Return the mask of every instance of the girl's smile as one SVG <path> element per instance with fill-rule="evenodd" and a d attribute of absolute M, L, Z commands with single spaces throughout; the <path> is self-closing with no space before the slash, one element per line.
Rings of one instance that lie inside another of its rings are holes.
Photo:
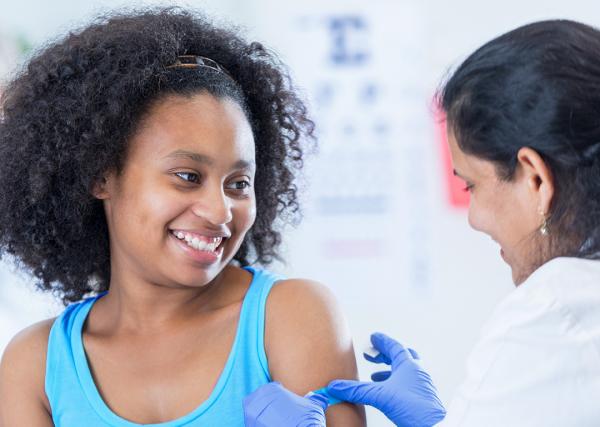
<path fill-rule="evenodd" d="M 192 232 L 177 230 L 175 231 L 171 230 L 170 234 L 177 239 L 177 244 L 185 254 L 201 264 L 209 265 L 219 260 L 223 254 L 223 245 L 226 239 L 221 236 L 217 237 L 213 237 L 202 234 L 198 231 Z"/>

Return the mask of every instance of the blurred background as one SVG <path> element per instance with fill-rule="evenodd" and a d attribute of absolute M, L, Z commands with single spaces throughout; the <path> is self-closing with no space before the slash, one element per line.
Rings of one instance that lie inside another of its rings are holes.
<path fill-rule="evenodd" d="M 496 243 L 468 228 L 466 212 L 468 200 L 460 182 L 454 181 L 445 145 L 443 125 L 432 103 L 433 95 L 451 69 L 481 44 L 517 26 L 541 19 L 567 18 L 600 25 L 600 4 L 584 0 L 558 1 L 505 0 L 500 2 L 425 0 L 308 0 L 290 2 L 279 0 L 198 0 L 184 3 L 56 0 L 23 0 L 3 3 L 0 18 L 0 87 L 34 50 L 89 21 L 93 16 L 117 8 L 157 4 L 189 6 L 204 11 L 218 20 L 239 25 L 249 39 L 261 41 L 278 53 L 289 66 L 294 80 L 308 102 L 317 125 L 319 150 L 310 157 L 302 180 L 304 221 L 297 227 L 288 229 L 285 236 L 285 263 L 272 267 L 286 275 L 315 279 L 329 286 L 340 300 L 353 334 L 361 378 L 367 379 L 374 369 L 362 360 L 362 350 L 368 346 L 369 333 L 380 329 L 418 350 L 437 385 L 443 401 L 448 404 L 463 375 L 466 358 L 492 308 L 513 288 L 509 268 L 502 263 Z M 0 353 L 13 335 L 28 324 L 58 314 L 63 308 L 50 296 L 34 291 L 30 280 L 5 261 L 0 264 Z M 389 426 L 384 416 L 368 409 L 369 426 Z"/>

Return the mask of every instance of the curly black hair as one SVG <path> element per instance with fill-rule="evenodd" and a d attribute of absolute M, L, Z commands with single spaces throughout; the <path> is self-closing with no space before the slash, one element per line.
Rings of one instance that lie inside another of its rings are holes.
<path fill-rule="evenodd" d="M 116 12 L 96 18 L 88 27 L 70 33 L 61 40 L 41 49 L 6 87 L 2 95 L 2 115 L 0 126 L 0 256 L 8 255 L 33 276 L 39 289 L 51 291 L 66 304 L 79 300 L 87 294 L 107 290 L 110 278 L 110 260 L 108 230 L 102 203 L 92 195 L 92 188 L 108 170 L 122 171 L 128 141 L 151 106 L 164 97 L 174 94 L 185 96 L 204 91 L 218 97 L 230 97 L 240 104 L 248 116 L 255 138 L 257 170 L 255 180 L 257 218 L 234 258 L 243 265 L 257 263 L 265 265 L 279 258 L 277 248 L 281 241 L 281 225 L 298 219 L 299 209 L 295 174 L 302 166 L 306 140 L 313 142 L 314 125 L 293 86 L 286 68 L 276 56 L 259 43 L 245 41 L 236 29 L 215 26 L 204 14 L 179 8 L 153 8 L 129 12 Z M 196 55 L 210 58 L 222 66 L 227 72 L 171 67 L 181 55 Z"/>

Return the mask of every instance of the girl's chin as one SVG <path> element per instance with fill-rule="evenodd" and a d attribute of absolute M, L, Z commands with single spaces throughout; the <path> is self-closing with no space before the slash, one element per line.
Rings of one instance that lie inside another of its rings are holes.
<path fill-rule="evenodd" d="M 191 289 L 200 289 L 212 283 L 221 271 L 199 271 L 198 269 L 194 269 L 188 272 L 184 272 L 182 268 L 176 272 L 176 275 L 171 275 L 171 280 L 175 283 L 178 288 Z"/>

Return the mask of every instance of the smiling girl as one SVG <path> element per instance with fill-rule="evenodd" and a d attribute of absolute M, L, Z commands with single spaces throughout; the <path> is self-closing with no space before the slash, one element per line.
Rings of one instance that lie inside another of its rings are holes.
<path fill-rule="evenodd" d="M 251 264 L 268 265 L 278 254 L 281 219 L 292 218 L 298 209 L 294 175 L 303 162 L 302 138 L 311 138 L 313 125 L 278 59 L 259 43 L 248 43 L 231 30 L 216 27 L 203 18 L 177 8 L 105 17 L 39 52 L 10 84 L 2 98 L 3 116 L 0 126 L 0 249 L 33 275 L 41 289 L 52 292 L 70 304 L 58 318 L 40 322 L 17 335 L 7 347 L 0 368 L 0 426 L 135 426 L 145 424 L 161 426 L 243 426 L 242 398 L 273 379 L 300 394 L 325 386 L 332 378 L 357 376 L 354 355 L 348 331 L 332 297 L 322 285 L 304 280 L 284 280 Z M 328 410 L 328 425 L 364 426 L 363 409 L 343 403 Z"/>

